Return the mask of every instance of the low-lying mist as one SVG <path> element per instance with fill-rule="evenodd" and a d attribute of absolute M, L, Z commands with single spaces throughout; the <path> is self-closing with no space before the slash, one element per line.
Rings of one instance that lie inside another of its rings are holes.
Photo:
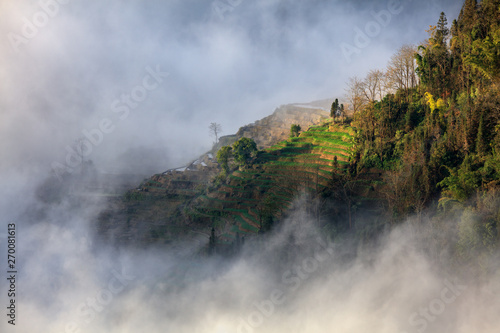
<path fill-rule="evenodd" d="M 435 228 L 447 229 L 447 225 L 434 226 L 428 222 L 412 219 L 374 239 L 361 244 L 353 234 L 330 239 L 302 209 L 298 208 L 271 233 L 257 237 L 247 237 L 238 255 L 232 257 L 199 255 L 209 239 L 201 237 L 198 241 L 180 242 L 171 248 L 119 249 L 96 241 L 93 223 L 103 204 L 100 200 L 77 201 L 69 199 L 50 206 L 38 205 L 38 211 L 23 215 L 25 219 L 37 217 L 37 222 L 18 221 L 19 270 L 17 315 L 15 329 L 2 320 L 2 332 L 216 332 L 381 332 L 386 333 L 439 332 L 497 332 L 500 322 L 498 315 L 500 308 L 500 275 L 492 253 L 489 266 L 466 265 L 455 260 L 452 233 L 435 234 Z M 299 198 L 295 207 L 302 206 Z"/>

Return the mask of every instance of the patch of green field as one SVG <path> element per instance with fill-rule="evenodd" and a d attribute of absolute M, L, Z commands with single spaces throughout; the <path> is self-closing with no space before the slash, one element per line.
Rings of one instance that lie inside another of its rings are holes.
<path fill-rule="evenodd" d="M 240 216 L 238 215 L 234 215 L 234 219 L 240 227 L 239 229 L 241 230 L 248 231 L 256 233 L 260 230 L 258 228 L 250 224 L 246 221 Z"/>
<path fill-rule="evenodd" d="M 248 219 L 250 220 L 257 225 L 259 224 L 259 221 L 256 220 L 255 217 L 249 214 L 248 211 L 245 211 L 245 212 L 241 214 L 243 215 Z"/>
<path fill-rule="evenodd" d="M 340 139 L 324 138 L 314 138 L 315 143 L 319 144 L 319 142 L 325 142 L 331 144 L 342 146 L 349 147 L 349 148 L 353 146 L 353 143 L 349 142 L 346 142 Z"/>
<path fill-rule="evenodd" d="M 305 132 L 303 138 L 313 137 L 314 138 L 320 139 L 327 138 L 325 139 L 332 138 L 337 138 L 341 139 L 343 137 L 347 138 L 351 138 L 352 137 L 350 134 L 342 132 L 310 132 L 312 133 Z"/>

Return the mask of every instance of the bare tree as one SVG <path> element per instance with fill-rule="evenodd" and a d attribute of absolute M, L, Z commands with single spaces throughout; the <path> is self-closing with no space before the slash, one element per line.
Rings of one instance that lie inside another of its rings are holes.
<path fill-rule="evenodd" d="M 348 79 L 346 91 L 345 98 L 348 102 L 347 104 L 350 109 L 354 114 L 358 112 L 365 105 L 367 101 L 364 91 L 364 82 L 357 77 L 355 76 Z"/>
<path fill-rule="evenodd" d="M 390 76 L 389 73 L 388 69 L 384 74 L 382 85 L 382 90 L 383 88 L 384 95 L 390 94 L 394 94 L 396 92 L 397 88 L 394 82 Z"/>
<path fill-rule="evenodd" d="M 211 136 L 215 136 L 215 144 L 219 143 L 218 142 L 218 134 L 222 132 L 222 128 L 220 124 L 213 122 L 211 124 L 210 122 L 209 128 L 210 134 Z"/>
<path fill-rule="evenodd" d="M 384 95 L 384 83 L 385 75 L 382 71 L 378 70 L 370 70 L 363 82 L 363 92 L 366 98 L 370 102 L 377 100 L 381 100 Z"/>
<path fill-rule="evenodd" d="M 414 45 L 404 45 L 392 56 L 387 69 L 387 74 L 390 84 L 396 89 L 408 89 L 416 87 L 418 83 L 416 73 L 416 66 L 415 53 L 418 51 Z"/>

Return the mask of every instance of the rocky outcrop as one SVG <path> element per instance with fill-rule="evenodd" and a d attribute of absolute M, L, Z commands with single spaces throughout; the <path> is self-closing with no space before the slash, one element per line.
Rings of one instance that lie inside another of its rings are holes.
<path fill-rule="evenodd" d="M 326 101 L 321 101 L 308 104 L 295 104 L 283 105 L 277 108 L 273 114 L 255 122 L 241 127 L 235 135 L 224 136 L 220 138 L 219 144 L 217 145 L 216 150 L 223 146 L 230 145 L 242 137 L 246 137 L 254 139 L 260 149 L 272 146 L 284 140 L 290 136 L 290 128 L 292 124 L 296 124 L 300 125 L 303 131 L 307 130 L 310 126 L 318 125 L 328 118 L 329 114 L 327 110 L 328 100 Z"/>

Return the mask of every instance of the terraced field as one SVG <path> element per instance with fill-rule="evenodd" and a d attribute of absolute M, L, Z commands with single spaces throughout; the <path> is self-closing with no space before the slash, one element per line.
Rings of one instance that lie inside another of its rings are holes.
<path fill-rule="evenodd" d="M 351 127 L 325 123 L 324 125 L 312 127 L 295 138 L 290 138 L 266 149 L 259 151 L 250 167 L 237 169 L 230 173 L 225 181 L 214 184 L 214 179 L 222 171 L 211 154 L 205 159 L 206 165 L 201 168 L 186 168 L 170 170 L 147 179 L 137 188 L 128 192 L 123 199 L 116 199 L 110 209 L 101 215 L 99 232 L 124 242 L 128 242 L 133 239 L 145 243 L 160 241 L 167 242 L 177 239 L 181 235 L 199 236 L 203 234 L 208 238 L 211 228 L 215 226 L 218 244 L 227 244 L 230 249 L 237 236 L 254 235 L 267 228 L 272 223 L 272 219 L 278 219 L 283 216 L 299 193 L 303 191 L 314 193 L 318 193 L 330 185 L 334 174 L 340 175 L 347 171 L 354 149 L 353 139 L 354 131 Z M 351 204 L 357 209 L 375 213 L 381 207 L 380 190 L 383 186 L 380 170 L 362 170 L 350 184 L 349 210 L 345 207 L 345 203 L 340 202 L 341 207 L 335 211 L 345 220 L 348 211 L 350 222 Z"/>
<path fill-rule="evenodd" d="M 352 128 L 345 126 L 327 124 L 321 126 L 311 127 L 308 131 L 301 133 L 299 137 L 289 139 L 260 152 L 251 168 L 235 171 L 229 176 L 227 184 L 223 185 L 215 191 L 198 198 L 191 213 L 200 218 L 209 216 L 214 220 L 224 220 L 229 226 L 221 236 L 222 240 L 229 241 L 238 233 L 243 235 L 257 233 L 262 227 L 266 212 L 278 218 L 288 206 L 299 191 L 304 190 L 318 192 L 327 186 L 334 173 L 345 172 L 345 168 L 349 163 L 351 157 L 353 133 Z"/>

